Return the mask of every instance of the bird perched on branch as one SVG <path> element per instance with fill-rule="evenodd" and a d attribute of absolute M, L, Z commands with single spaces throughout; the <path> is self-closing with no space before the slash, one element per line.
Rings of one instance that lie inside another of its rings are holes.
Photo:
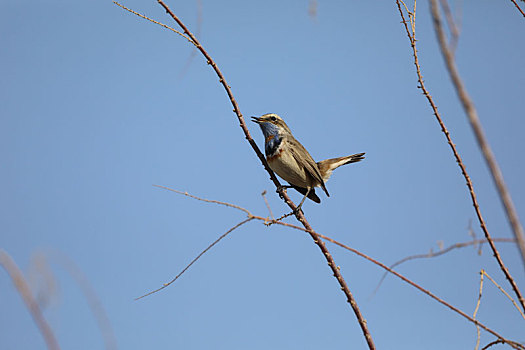
<path fill-rule="evenodd" d="M 308 152 L 299 141 L 295 139 L 286 123 L 276 114 L 269 113 L 259 117 L 252 117 L 252 121 L 259 124 L 265 138 L 265 149 L 266 159 L 271 169 L 291 185 L 282 187 L 293 188 L 305 195 L 296 210 L 300 209 L 306 198 L 308 198 L 317 203 L 320 203 L 320 199 L 315 192 L 315 187 L 321 187 L 328 197 L 329 195 L 325 185 L 326 181 L 330 178 L 332 171 L 341 166 L 346 164 L 358 162 L 364 159 L 364 153 L 360 153 L 348 156 L 324 160 L 316 163 Z"/>

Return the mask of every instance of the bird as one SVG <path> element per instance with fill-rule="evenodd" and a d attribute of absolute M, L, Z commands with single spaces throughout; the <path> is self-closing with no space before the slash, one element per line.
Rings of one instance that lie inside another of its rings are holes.
<path fill-rule="evenodd" d="M 304 195 L 304 196 L 296 210 L 300 210 L 306 198 L 308 198 L 317 203 L 322 202 L 315 192 L 315 187 L 321 187 L 328 197 L 330 196 L 325 184 L 332 174 L 333 170 L 343 165 L 358 162 L 364 159 L 364 152 L 342 157 L 328 159 L 316 162 L 305 148 L 293 135 L 290 129 L 281 117 L 273 113 L 268 113 L 260 117 L 252 116 L 252 121 L 259 125 L 265 138 L 265 153 L 268 164 L 273 171 L 281 178 L 289 183 L 289 186 L 281 186 L 287 188 L 293 188 Z"/>

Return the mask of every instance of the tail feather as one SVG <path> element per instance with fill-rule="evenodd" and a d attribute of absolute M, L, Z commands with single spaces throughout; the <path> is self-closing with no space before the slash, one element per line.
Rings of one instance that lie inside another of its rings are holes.
<path fill-rule="evenodd" d="M 334 158 L 321 161 L 317 163 L 324 182 L 326 182 L 330 177 L 333 171 L 340 166 L 361 161 L 365 158 L 364 156 L 365 152 L 356 154 L 344 157 Z"/>

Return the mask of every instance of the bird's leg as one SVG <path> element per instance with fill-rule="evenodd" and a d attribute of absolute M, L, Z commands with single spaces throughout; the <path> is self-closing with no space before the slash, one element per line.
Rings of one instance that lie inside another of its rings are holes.
<path fill-rule="evenodd" d="M 306 192 L 304 196 L 299 205 L 298 205 L 294 211 L 294 213 L 297 213 L 300 209 L 302 212 L 302 209 L 301 208 L 307 197 L 311 190 L 311 187 L 308 187 Z"/>

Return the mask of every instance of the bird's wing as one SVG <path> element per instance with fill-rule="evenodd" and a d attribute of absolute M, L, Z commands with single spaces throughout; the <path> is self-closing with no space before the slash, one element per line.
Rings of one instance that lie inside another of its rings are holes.
<path fill-rule="evenodd" d="M 319 169 L 317 163 L 313 159 L 306 149 L 294 138 L 290 137 L 289 141 L 291 144 L 290 151 L 292 155 L 296 161 L 299 165 L 304 167 L 310 176 L 318 182 L 329 198 L 329 194 L 326 188 Z"/>

